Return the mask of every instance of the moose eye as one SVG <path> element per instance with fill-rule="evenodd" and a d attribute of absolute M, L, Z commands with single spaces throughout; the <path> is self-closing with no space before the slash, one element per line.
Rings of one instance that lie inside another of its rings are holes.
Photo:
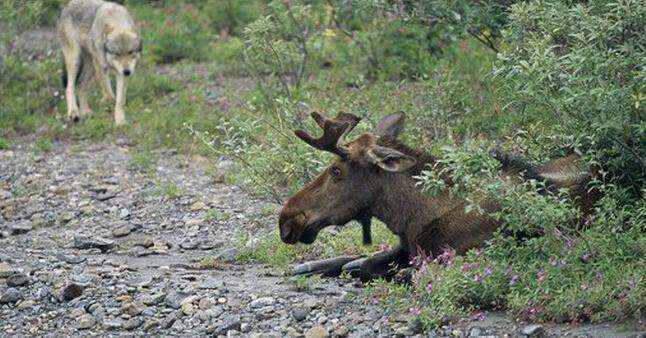
<path fill-rule="evenodd" d="M 341 169 L 337 167 L 332 167 L 330 170 L 330 174 L 335 178 L 337 178 L 341 176 Z"/>

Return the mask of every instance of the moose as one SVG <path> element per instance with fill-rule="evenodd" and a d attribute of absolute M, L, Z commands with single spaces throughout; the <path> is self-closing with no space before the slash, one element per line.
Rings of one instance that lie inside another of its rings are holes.
<path fill-rule="evenodd" d="M 416 184 L 414 176 L 425 168 L 432 167 L 437 163 L 437 159 L 423 151 L 410 148 L 397 139 L 404 129 L 405 114 L 401 113 L 389 115 L 382 119 L 372 133 L 363 133 L 352 141 L 344 143 L 343 138 L 359 123 L 360 118 L 352 114 L 339 113 L 336 118 L 329 118 L 313 112 L 312 117 L 323 131 L 323 135 L 316 139 L 303 130 L 295 131 L 296 136 L 314 148 L 332 153 L 335 157 L 327 168 L 286 202 L 279 216 L 279 232 L 282 241 L 288 244 L 312 244 L 322 229 L 331 225 L 344 225 L 353 220 L 359 221 L 363 227 L 364 243 L 370 236 L 370 220 L 374 217 L 386 224 L 389 230 L 399 237 L 401 243 L 393 249 L 381 252 L 361 261 L 358 275 L 365 279 L 389 276 L 392 264 L 401 269 L 409 266 L 411 257 L 422 252 L 437 255 L 446 248 L 452 248 L 459 254 L 483 245 L 501 225 L 500 221 L 495 220 L 487 215 L 500 210 L 501 206 L 493 200 L 487 198 L 479 204 L 484 213 L 464 211 L 468 201 L 449 194 L 448 189 L 433 197 L 424 194 Z M 511 155 L 495 150 L 491 154 L 499 160 L 507 173 L 522 172 L 525 178 L 543 180 L 550 191 L 566 186 L 572 191 L 587 209 L 594 204 L 595 196 L 583 187 L 595 174 L 585 170 L 577 157 L 567 157 L 555 160 L 541 167 L 534 166 L 515 155 Z"/>

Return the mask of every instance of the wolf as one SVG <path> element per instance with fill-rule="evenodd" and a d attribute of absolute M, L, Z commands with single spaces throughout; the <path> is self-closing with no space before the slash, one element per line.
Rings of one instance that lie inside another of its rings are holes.
<path fill-rule="evenodd" d="M 69 119 L 75 121 L 92 114 L 87 99 L 87 94 L 90 84 L 96 80 L 100 82 L 104 101 L 111 101 L 115 99 L 110 77 L 112 73 L 116 78 L 116 100 L 114 112 L 115 124 L 119 126 L 126 123 L 124 108 L 126 101 L 126 78 L 133 74 L 142 50 L 142 42 L 138 28 L 126 8 L 121 5 L 111 2 L 99 0 L 72 0 L 62 11 L 58 25 L 58 30 L 64 62 L 63 82 L 66 89 L 67 114 Z M 78 104 L 76 99 L 75 90 L 78 84 Z"/>

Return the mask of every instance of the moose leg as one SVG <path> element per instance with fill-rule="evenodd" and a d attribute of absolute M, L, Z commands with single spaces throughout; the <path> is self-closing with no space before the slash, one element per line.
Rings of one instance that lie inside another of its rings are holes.
<path fill-rule="evenodd" d="M 372 244 L 371 229 L 371 220 L 372 216 L 367 213 L 362 213 L 357 219 L 360 223 L 362 226 L 363 243 L 364 245 L 368 245 Z"/>
<path fill-rule="evenodd" d="M 381 277 L 388 278 L 393 277 L 398 269 L 404 268 L 409 265 L 409 253 L 407 248 L 401 245 L 389 251 L 384 251 L 367 258 L 348 263 L 343 268 L 343 270 L 350 272 L 352 276 L 359 277 L 364 281 Z"/>

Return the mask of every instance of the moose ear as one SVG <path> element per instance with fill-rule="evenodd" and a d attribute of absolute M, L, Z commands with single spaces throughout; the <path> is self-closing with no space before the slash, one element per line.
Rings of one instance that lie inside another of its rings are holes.
<path fill-rule="evenodd" d="M 370 162 L 389 172 L 402 172 L 407 170 L 414 166 L 417 162 L 415 158 L 400 152 L 391 148 L 374 145 L 365 150 Z"/>
<path fill-rule="evenodd" d="M 385 117 L 380 121 L 375 129 L 375 134 L 381 138 L 395 140 L 404 129 L 405 113 L 403 112 L 399 112 L 397 113 L 391 114 Z"/>

